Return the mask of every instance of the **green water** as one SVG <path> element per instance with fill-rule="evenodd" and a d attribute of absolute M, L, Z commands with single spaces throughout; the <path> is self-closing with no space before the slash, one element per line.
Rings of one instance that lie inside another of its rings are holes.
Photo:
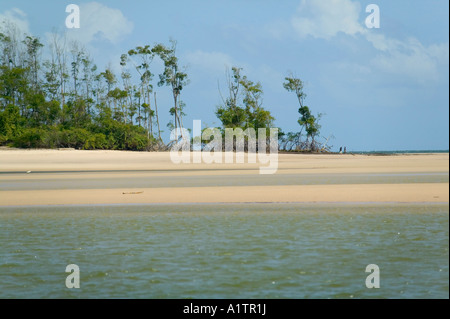
<path fill-rule="evenodd" d="M 449 298 L 449 205 L 366 204 L 362 205 L 339 204 L 333 205 L 271 204 L 223 205 L 184 205 L 112 206 L 0 208 L 0 298 L 287 298 Z M 68 289 L 65 285 L 66 276 L 65 269 L 68 264 L 77 264 L 80 269 L 80 289 Z M 380 267 L 380 289 L 368 289 L 365 284 L 368 274 L 364 270 L 371 263 Z"/>

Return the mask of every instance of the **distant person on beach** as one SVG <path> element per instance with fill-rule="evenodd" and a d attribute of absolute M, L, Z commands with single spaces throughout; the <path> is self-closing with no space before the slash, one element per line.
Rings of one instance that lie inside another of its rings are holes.
<path fill-rule="evenodd" d="M 344 148 L 344 154 L 346 154 L 347 153 L 346 148 L 345 146 Z"/>
<path fill-rule="evenodd" d="M 340 147 L 339 153 L 342 154 L 342 147 Z"/>

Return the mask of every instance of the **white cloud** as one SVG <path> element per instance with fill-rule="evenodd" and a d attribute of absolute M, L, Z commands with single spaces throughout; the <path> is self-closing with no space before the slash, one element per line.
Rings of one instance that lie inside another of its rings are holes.
<path fill-rule="evenodd" d="M 438 63 L 444 66 L 448 66 L 447 67 L 448 70 L 449 60 L 449 43 L 447 42 L 448 43 L 436 44 L 430 45 L 427 49 L 430 56 L 434 58 L 437 62 Z"/>
<path fill-rule="evenodd" d="M 4 13 L 0 13 L 0 30 L 2 29 L 5 23 L 11 23 L 17 27 L 22 34 L 25 33 L 30 34 L 29 28 L 29 24 L 27 20 L 26 15 L 23 11 L 17 8 L 13 8 L 13 9 L 5 11 Z"/>
<path fill-rule="evenodd" d="M 444 44 L 434 44 L 428 47 L 424 46 L 420 41 L 414 38 L 410 38 L 403 41 L 386 37 L 382 35 L 367 34 L 366 39 L 379 51 L 376 57 L 371 60 L 371 64 L 384 73 L 400 75 L 407 77 L 411 80 L 422 84 L 431 82 L 433 83 L 440 80 L 440 71 L 442 66 L 448 66 L 448 58 L 449 54 L 448 43 Z"/>
<path fill-rule="evenodd" d="M 263 26 L 263 30 L 268 36 L 277 40 L 281 40 L 285 38 L 291 31 L 292 30 L 291 23 L 288 21 L 282 20 L 278 20 L 276 21 L 272 21 Z M 259 29 L 258 32 L 260 32 Z"/>
<path fill-rule="evenodd" d="M 127 35 L 131 33 L 133 29 L 133 23 L 127 19 L 119 9 L 110 8 L 97 2 L 92 2 L 88 3 L 80 4 L 80 29 L 67 29 L 67 35 L 69 39 L 76 40 L 83 44 L 87 44 L 97 40 L 106 40 L 114 44 L 117 43 Z"/>
<path fill-rule="evenodd" d="M 365 32 L 362 26 L 358 23 L 359 15 L 361 11 L 361 7 L 359 3 L 348 0 L 332 0 L 326 1 L 302 0 L 296 14 L 291 21 L 292 26 L 298 35 L 303 38 L 309 36 L 317 38 L 329 39 L 341 32 L 350 35 L 354 35 Z"/>
<path fill-rule="evenodd" d="M 228 55 L 224 53 L 220 52 L 207 52 L 200 50 L 196 50 L 198 51 L 187 53 L 185 58 L 189 65 L 193 67 L 202 69 L 203 71 L 210 72 L 216 74 L 224 74 L 225 70 L 233 66 L 233 59 Z"/>
<path fill-rule="evenodd" d="M 400 40 L 388 37 L 380 33 L 381 29 L 376 31 L 367 29 L 359 20 L 362 9 L 360 3 L 352 0 L 335 0 L 325 1 L 303 0 L 291 20 L 292 28 L 301 39 L 309 36 L 328 40 L 340 33 L 352 36 L 360 35 L 372 44 L 374 50 L 374 57 L 369 58 L 371 70 L 393 75 L 407 77 L 409 81 L 420 83 L 436 82 L 440 80 L 442 66 L 448 66 L 448 42 L 444 44 L 434 44 L 426 47 L 417 39 L 412 37 L 404 40 Z"/>

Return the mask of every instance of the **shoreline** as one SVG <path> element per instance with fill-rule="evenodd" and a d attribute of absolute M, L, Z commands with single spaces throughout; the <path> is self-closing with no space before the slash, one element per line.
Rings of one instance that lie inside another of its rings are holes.
<path fill-rule="evenodd" d="M 260 163 L 221 163 L 175 164 L 171 162 L 169 152 L 156 152 L 53 150 L 0 150 L 0 207 L 60 205 L 181 204 L 254 203 L 302 203 L 306 204 L 329 203 L 436 203 L 445 204 L 449 202 L 449 153 L 412 154 L 389 156 L 338 154 L 278 154 L 278 171 L 272 175 L 259 175 Z"/>
<path fill-rule="evenodd" d="M 358 202 L 352 201 L 350 202 L 194 202 L 166 203 L 162 202 L 154 203 L 124 203 L 116 204 L 66 204 L 44 205 L 22 205 L 0 206 L 0 209 L 11 210 L 22 209 L 45 208 L 93 208 L 97 207 L 101 208 L 128 207 L 151 207 L 155 208 L 160 207 L 182 207 L 186 208 L 193 207 L 206 207 L 210 206 L 215 207 L 220 206 L 229 207 L 245 205 L 246 207 L 259 206 L 271 206 L 271 205 L 282 208 L 284 206 L 300 206 L 303 208 L 316 208 L 320 207 L 327 208 L 342 208 L 363 207 L 367 208 L 388 207 L 442 207 L 448 210 L 450 207 L 448 202 Z"/>

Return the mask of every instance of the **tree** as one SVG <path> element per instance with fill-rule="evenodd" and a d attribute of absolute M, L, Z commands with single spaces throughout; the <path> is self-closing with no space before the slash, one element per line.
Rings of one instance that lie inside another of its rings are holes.
<path fill-rule="evenodd" d="M 292 72 L 288 77 L 285 77 L 285 83 L 283 83 L 283 87 L 288 91 L 291 92 L 295 92 L 296 96 L 297 96 L 300 107 L 304 106 L 303 105 L 303 101 L 306 97 L 306 95 L 303 91 L 304 84 L 302 80 L 293 76 Z"/>
<path fill-rule="evenodd" d="M 110 107 L 110 101 L 109 97 L 111 96 L 110 93 L 112 89 L 112 86 L 117 82 L 116 77 L 112 71 L 111 67 L 109 65 L 104 72 L 100 73 L 100 74 L 104 79 L 107 85 L 107 99 L 108 107 Z"/>
<path fill-rule="evenodd" d="M 297 147 L 301 149 L 307 149 L 311 151 L 317 151 L 319 146 L 315 138 L 319 135 L 321 126 L 318 124 L 322 114 L 318 113 L 317 117 L 312 114 L 308 106 L 304 105 L 304 99 L 307 97 L 303 90 L 304 84 L 302 80 L 296 77 L 292 73 L 287 77 L 285 77 L 285 81 L 282 86 L 289 92 L 293 92 L 296 94 L 300 107 L 298 111 L 300 115 L 298 122 L 301 127 L 298 137 L 294 134 L 288 134 L 288 139 L 293 140 L 297 139 Z M 302 133 L 304 129 L 306 133 L 306 141 L 303 146 L 300 139 Z"/>
<path fill-rule="evenodd" d="M 52 53 L 52 59 L 54 62 L 56 67 L 56 71 L 59 83 L 58 87 L 59 91 L 59 96 L 61 103 L 60 104 L 63 108 L 65 103 L 66 89 L 66 84 L 69 77 L 67 69 L 67 61 L 66 42 L 66 38 L 64 33 L 62 37 L 58 33 L 54 32 L 52 35 L 52 41 L 51 45 Z"/>
<path fill-rule="evenodd" d="M 84 92 L 85 98 L 87 105 L 87 110 L 90 115 L 91 113 L 91 107 L 94 103 L 92 96 L 95 92 L 93 83 L 95 80 L 97 67 L 90 58 L 87 52 L 85 52 L 81 62 L 82 62 L 82 67 L 83 75 L 80 82 L 84 83 Z"/>
<path fill-rule="evenodd" d="M 3 112 L 0 112 L 0 145 L 8 141 L 13 140 L 21 134 L 23 127 L 24 118 L 20 116 L 19 107 L 12 105 L 8 105 Z"/>
<path fill-rule="evenodd" d="M 246 116 L 245 111 L 242 107 L 238 105 L 241 94 L 241 72 L 242 68 L 232 67 L 232 76 L 227 68 L 226 73 L 228 92 L 228 96 L 224 99 L 220 91 L 220 86 L 219 90 L 222 100 L 222 105 L 219 105 L 216 110 L 216 115 L 222 123 L 224 128 L 240 128 L 244 127 L 245 118 Z"/>
<path fill-rule="evenodd" d="M 83 60 L 85 55 L 84 51 L 76 41 L 71 42 L 71 53 L 72 57 L 71 68 L 71 73 L 73 80 L 73 96 L 76 100 L 78 97 L 78 83 L 79 79 L 80 67 L 82 67 Z"/>
<path fill-rule="evenodd" d="M 42 64 L 45 68 L 45 81 L 43 85 L 43 89 L 45 90 L 47 97 L 51 99 L 52 100 L 59 100 L 59 86 L 60 86 L 58 78 L 58 68 L 52 56 L 52 61 L 47 60 Z"/>
<path fill-rule="evenodd" d="M 117 87 L 114 89 L 109 91 L 107 95 L 110 98 L 114 101 L 114 111 L 113 115 L 116 120 L 118 121 L 125 122 L 126 116 L 127 116 L 125 106 L 125 101 L 128 95 L 127 91 L 121 89 Z"/>
<path fill-rule="evenodd" d="M 243 104 L 245 108 L 246 114 L 246 118 L 245 129 L 249 128 L 253 128 L 256 132 L 258 137 L 258 128 L 264 128 L 269 129 L 273 124 L 274 119 L 271 115 L 270 112 L 262 108 L 262 95 L 263 93 L 261 84 L 259 82 L 255 83 L 247 79 L 244 75 L 241 80 L 241 84 L 244 90 Z"/>
<path fill-rule="evenodd" d="M 149 45 L 143 46 L 138 46 L 134 49 L 128 51 L 128 57 L 139 56 L 141 64 L 135 64 L 136 71 L 138 72 L 140 76 L 143 102 L 146 106 L 145 109 L 148 113 L 147 122 L 148 134 L 153 136 L 153 119 L 154 113 L 151 107 L 150 95 L 153 89 L 151 82 L 153 75 L 150 70 L 150 65 L 153 59 L 155 54 L 152 50 Z M 121 55 L 121 65 L 125 66 L 128 60 L 126 55 Z"/>
<path fill-rule="evenodd" d="M 8 20 L 3 21 L 3 26 L 0 26 L 0 33 L 1 55 L 1 64 L 10 68 L 15 67 L 21 66 L 20 55 L 21 55 L 19 50 L 20 44 L 20 30 L 15 24 Z"/>
<path fill-rule="evenodd" d="M 141 98 L 138 86 L 134 85 L 131 74 L 124 67 L 121 77 L 122 81 L 119 85 L 110 65 L 101 74 L 97 73 L 97 68 L 86 51 L 77 44 L 66 46 L 65 34 L 54 33 L 51 40 L 49 58 L 42 62 L 41 55 L 42 45 L 37 37 L 20 33 L 18 28 L 11 23 L 6 22 L 0 26 L 0 145 L 13 145 L 19 147 L 73 147 L 87 149 L 106 149 L 149 150 L 149 145 L 155 141 L 148 138 L 149 130 L 134 124 L 142 119 L 134 117 Z M 143 65 L 142 79 L 149 90 L 143 90 L 145 102 L 150 102 L 151 85 L 149 81 L 151 75 L 146 65 Z M 153 110 L 147 110 L 148 118 L 154 116 Z M 152 53 L 149 46 L 145 51 Z"/>
<path fill-rule="evenodd" d="M 27 54 L 26 59 L 26 65 L 30 72 L 30 81 L 32 84 L 34 90 L 37 90 L 39 87 L 39 78 L 38 74 L 40 69 L 39 56 L 40 49 L 44 46 L 40 43 L 39 38 L 30 36 L 26 36 L 25 40 L 23 42 L 26 46 L 26 50 Z"/>
<path fill-rule="evenodd" d="M 26 111 L 24 99 L 25 94 L 29 88 L 29 83 L 26 74 L 26 69 L 19 67 L 9 67 L 2 65 L 0 68 L 0 95 L 2 102 L 2 106 L 3 108 L 10 104 L 20 106 L 21 110 L 21 115 L 26 115 Z"/>
<path fill-rule="evenodd" d="M 319 133 L 321 126 L 319 125 L 319 121 L 322 115 L 319 113 L 317 117 L 313 116 L 307 106 L 303 106 L 298 110 L 301 116 L 298 122 L 301 127 L 305 129 L 307 135 L 307 139 L 306 143 L 308 144 L 309 137 L 311 140 L 309 146 L 311 151 L 316 151 L 317 147 L 315 139 Z"/>
<path fill-rule="evenodd" d="M 180 70 L 178 63 L 178 59 L 176 56 L 176 41 L 170 39 L 171 45 L 170 49 L 162 44 L 158 44 L 153 47 L 152 51 L 159 56 L 164 63 L 164 69 L 163 73 L 159 75 L 160 81 L 158 82 L 158 86 L 162 86 L 164 85 L 168 86 L 172 89 L 172 93 L 174 104 L 173 108 L 174 124 L 175 129 L 183 127 L 182 122 L 182 115 L 180 111 L 179 101 L 179 97 L 183 88 L 189 83 L 186 73 Z M 182 138 L 183 136 L 182 132 L 181 134 Z"/>
<path fill-rule="evenodd" d="M 255 129 L 257 134 L 259 128 L 264 128 L 269 129 L 273 124 L 274 119 L 270 112 L 266 110 L 262 107 L 262 97 L 263 91 L 260 82 L 255 83 L 249 80 L 246 76 L 241 74 L 242 68 L 232 67 L 232 74 L 226 71 L 229 96 L 224 99 L 222 96 L 222 104 L 217 107 L 216 111 L 216 115 L 222 123 L 223 128 L 240 128 L 244 130 L 250 128 Z"/>

